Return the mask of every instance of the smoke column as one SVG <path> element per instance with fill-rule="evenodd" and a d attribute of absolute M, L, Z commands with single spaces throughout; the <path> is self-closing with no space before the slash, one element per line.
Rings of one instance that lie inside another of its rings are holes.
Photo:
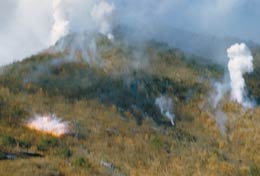
<path fill-rule="evenodd" d="M 69 20 L 68 22 L 66 13 L 63 8 L 64 0 L 53 0 L 53 5 L 52 3 L 54 14 L 53 12 L 54 23 L 52 29 L 51 35 L 50 44 L 53 45 L 62 37 L 63 37 L 69 33 Z"/>
<path fill-rule="evenodd" d="M 248 108 L 253 106 L 253 103 L 249 101 L 246 95 L 245 86 L 246 88 L 245 81 L 243 75 L 246 73 L 251 73 L 253 70 L 253 58 L 249 49 L 244 43 L 240 43 L 242 44 L 235 44 L 228 48 L 227 51 L 229 59 L 228 68 L 230 76 L 231 82 L 231 99 L 241 104 L 245 107 L 249 107 Z"/>
<path fill-rule="evenodd" d="M 170 120 L 172 125 L 174 126 L 175 115 L 172 112 L 172 108 L 173 106 L 172 101 L 169 97 L 163 96 L 156 98 L 155 103 L 160 109 L 162 115 Z"/>
<path fill-rule="evenodd" d="M 134 37 L 143 38 L 155 39 L 162 42 L 168 42 L 175 47 L 192 50 L 202 46 L 203 41 L 190 46 L 188 44 L 191 39 L 183 40 L 183 37 L 187 35 L 177 31 L 176 34 L 172 34 L 172 28 L 177 28 L 183 30 L 192 30 L 192 32 L 206 34 L 213 34 L 219 36 L 228 36 L 243 37 L 259 42 L 260 38 L 259 31 L 260 27 L 259 23 L 256 23 L 260 15 L 260 1 L 254 0 L 250 1 L 246 0 L 233 0 L 229 1 L 219 0 L 205 0 L 201 1 L 179 0 L 165 0 L 161 1 L 151 0 L 133 0 L 129 1 L 111 0 L 18 0 L 0 0 L 0 19 L 1 23 L 0 32 L 0 65 L 11 63 L 13 61 L 22 59 L 49 47 L 50 44 L 54 44 L 58 39 L 68 33 L 76 33 L 88 31 L 97 30 L 112 39 L 112 28 L 126 25 L 133 28 Z M 181 42 L 174 46 L 177 37 Z M 214 22 L 219 19 L 224 19 L 219 23 Z M 221 57 L 225 50 L 221 48 Z M 213 44 L 211 47 L 217 47 Z"/>
<path fill-rule="evenodd" d="M 111 4 L 103 0 L 102 0 L 97 4 L 95 4 L 91 12 L 91 15 L 96 24 L 98 28 L 99 32 L 107 36 L 109 38 L 107 39 L 113 40 L 114 38 L 113 34 L 112 33 L 112 25 L 111 25 L 113 17 L 113 14 L 115 10 L 115 7 L 113 3 Z"/>

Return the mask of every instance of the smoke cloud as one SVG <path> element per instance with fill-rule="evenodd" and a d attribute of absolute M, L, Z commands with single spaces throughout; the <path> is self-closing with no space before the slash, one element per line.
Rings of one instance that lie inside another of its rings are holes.
<path fill-rule="evenodd" d="M 160 111 L 162 115 L 170 120 L 172 125 L 174 126 L 175 115 L 171 112 L 173 112 L 172 108 L 173 110 L 173 104 L 171 98 L 164 96 L 163 96 L 156 98 L 155 103 L 155 104 L 158 108 L 159 106 Z"/>
<path fill-rule="evenodd" d="M 0 33 L 0 65 L 8 64 L 14 61 L 19 60 L 30 55 L 48 47 L 49 32 L 51 29 L 51 9 L 49 6 L 48 0 L 39 2 L 34 0 L 10 0 L 6 1 L 0 1 L 0 18 L 1 22 Z"/>
<path fill-rule="evenodd" d="M 215 82 L 213 86 L 214 88 L 214 92 L 211 97 L 212 101 L 212 105 L 214 109 L 217 109 L 220 102 L 228 91 L 230 90 L 230 87 L 227 81 L 225 80 L 222 82 Z"/>
<path fill-rule="evenodd" d="M 253 70 L 253 58 L 249 49 L 244 43 L 240 43 L 242 44 L 235 44 L 230 47 L 227 51 L 229 59 L 228 68 L 230 76 L 231 82 L 231 99 L 241 104 L 246 107 L 251 107 L 254 105 L 253 104 L 249 99 L 246 94 L 245 86 L 246 88 L 245 81 L 243 75 L 246 73 L 251 73 Z"/>
<path fill-rule="evenodd" d="M 35 118 L 31 119 L 27 122 L 26 126 L 31 129 L 34 130 L 44 133 L 52 135 L 58 137 L 60 137 L 70 133 L 69 127 L 69 123 L 67 122 L 65 122 L 53 115 L 49 116 L 47 115 L 45 116 L 36 116 Z"/>
<path fill-rule="evenodd" d="M 223 137 L 226 133 L 226 125 L 227 117 L 225 113 L 222 109 L 222 103 L 223 99 L 230 89 L 229 80 L 227 76 L 224 76 L 224 78 L 221 82 L 217 81 L 214 81 L 212 87 L 213 85 L 213 90 L 210 94 L 210 96 L 209 103 L 213 111 L 214 117 L 217 124 L 222 135 Z"/>
<path fill-rule="evenodd" d="M 42 1 L 38 0 L 10 0 L 6 1 L 0 1 L 0 18 L 1 22 L 0 35 L 0 65 L 9 63 L 37 53 L 53 44 L 61 38 L 69 33 L 78 33 L 94 31 L 99 32 L 113 39 L 112 31 L 116 26 L 125 25 L 132 28 L 135 36 L 138 38 L 151 38 L 165 42 L 170 42 L 176 47 L 184 48 L 188 40 L 183 43 L 174 41 L 183 41 L 181 38 L 188 35 L 179 31 L 174 34 L 171 32 L 176 28 L 183 30 L 191 30 L 196 33 L 211 34 L 219 36 L 231 36 L 248 39 L 258 42 L 260 41 L 259 32 L 259 23 L 257 23 L 260 12 L 259 10 L 260 2 L 256 0 L 232 0 L 228 1 L 220 0 L 204 0 L 200 1 L 178 0 L 166 0 L 160 1 L 152 0 L 148 1 L 144 0 L 133 0 L 129 1 L 121 0 L 112 0 L 108 1 L 102 0 L 46 0 Z M 199 42 L 185 48 L 193 48 L 204 42 Z"/>
<path fill-rule="evenodd" d="M 247 97 L 245 81 L 243 77 L 244 73 L 249 73 L 253 71 L 253 58 L 249 49 L 244 43 L 239 44 L 237 43 L 227 48 L 227 54 L 229 58 L 228 66 L 229 75 L 225 72 L 224 78 L 221 82 L 215 81 L 213 84 L 214 91 L 211 94 L 209 102 L 213 109 L 216 121 L 220 129 L 222 135 L 226 134 L 225 133 L 225 126 L 227 119 L 226 113 L 222 111 L 222 101 L 227 93 L 230 92 L 231 100 L 236 102 L 240 104 L 246 108 L 254 108 L 255 102 Z"/>
<path fill-rule="evenodd" d="M 50 44 L 53 45 L 62 37 L 66 36 L 69 32 L 69 22 L 67 18 L 67 14 L 66 14 L 63 6 L 64 2 L 64 0 L 54 0 L 53 3 L 53 11 L 54 11 L 53 15 L 54 23 L 52 29 L 51 35 Z"/>
<path fill-rule="evenodd" d="M 105 35 L 111 40 L 115 39 L 112 33 L 112 28 L 111 23 L 112 25 L 113 14 L 115 10 L 115 7 L 113 3 L 111 4 L 110 4 L 106 1 L 102 0 L 97 4 L 95 4 L 91 12 L 91 15 L 99 29 L 98 29 L 100 33 L 104 34 Z"/>

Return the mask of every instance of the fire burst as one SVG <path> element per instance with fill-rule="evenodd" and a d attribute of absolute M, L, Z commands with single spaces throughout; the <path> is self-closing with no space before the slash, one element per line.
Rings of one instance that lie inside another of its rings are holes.
<path fill-rule="evenodd" d="M 34 118 L 29 120 L 26 125 L 29 128 L 33 130 L 39 131 L 44 133 L 52 135 L 56 137 L 61 137 L 65 135 L 70 133 L 69 127 L 69 123 L 61 120 L 54 115 L 47 115 L 43 116 L 37 116 Z"/>

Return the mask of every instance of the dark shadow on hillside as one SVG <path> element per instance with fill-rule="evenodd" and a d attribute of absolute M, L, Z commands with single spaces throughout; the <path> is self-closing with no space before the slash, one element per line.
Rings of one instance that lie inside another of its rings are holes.
<path fill-rule="evenodd" d="M 15 64 L 11 65 L 8 71 L 4 74 L 0 76 L 0 84 L 5 87 L 7 87 L 12 91 L 18 93 L 22 91 L 30 93 L 35 93 L 41 89 L 49 95 L 61 95 L 71 100 L 72 101 L 82 99 L 96 99 L 107 106 L 115 105 L 122 114 L 127 111 L 133 114 L 136 119 L 138 124 L 142 124 L 142 119 L 147 116 L 152 118 L 157 124 L 166 124 L 165 118 L 162 117 L 159 110 L 155 105 L 155 100 L 158 96 L 165 95 L 173 95 L 181 101 L 186 101 L 199 92 L 204 91 L 201 84 L 192 85 L 186 82 L 175 82 L 167 78 L 152 75 L 139 71 L 134 71 L 128 74 L 119 74 L 113 76 L 106 73 L 102 68 L 92 67 L 85 63 L 81 62 L 72 62 L 68 63 L 60 61 L 56 59 L 51 60 L 52 57 L 56 58 L 60 55 L 50 56 L 52 55 L 39 55 Z"/>
<path fill-rule="evenodd" d="M 102 103 L 109 106 L 114 104 L 122 114 L 127 111 L 131 113 L 135 117 L 138 124 L 141 124 L 144 117 L 150 117 L 158 124 L 170 124 L 161 115 L 159 110 L 155 105 L 155 99 L 159 96 L 166 94 L 177 96 L 179 100 L 184 101 L 188 99 L 193 93 L 191 95 L 191 89 L 193 92 L 202 90 L 201 85 L 192 85 L 192 87 L 186 83 L 177 83 L 167 78 L 164 78 L 142 72 L 132 72 L 131 74 L 116 76 L 112 76 L 105 73 L 100 69 L 92 68 L 85 64 L 73 63 L 65 63 L 60 65 L 49 67 L 48 71 L 41 73 L 42 74 L 37 73 L 37 79 L 28 80 L 29 77 L 36 74 L 34 68 L 26 75 L 20 74 L 15 76 L 20 78 L 15 78 L 15 80 L 25 80 L 21 78 L 26 78 L 26 82 L 22 81 L 15 85 L 20 85 L 20 89 L 30 93 L 37 92 L 40 88 L 50 95 L 61 95 L 73 101 L 81 99 L 96 99 Z M 32 85 L 34 86 L 28 86 L 28 84 Z M 11 85 L 10 83 L 5 85 Z"/>

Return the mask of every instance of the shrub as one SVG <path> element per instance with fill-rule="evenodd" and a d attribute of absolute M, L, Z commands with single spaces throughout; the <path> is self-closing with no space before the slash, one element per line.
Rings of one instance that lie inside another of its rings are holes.
<path fill-rule="evenodd" d="M 251 164 L 253 165 L 250 165 L 249 171 L 249 175 L 252 176 L 260 176 L 260 171 L 259 167 L 255 164 Z"/>
<path fill-rule="evenodd" d="M 50 147 L 54 147 L 58 146 L 58 140 L 55 138 L 48 138 L 46 139 L 42 139 L 38 145 L 37 144 L 37 149 L 40 151 L 45 151 L 49 149 Z"/>
<path fill-rule="evenodd" d="M 19 147 L 29 149 L 32 145 L 30 141 L 20 141 L 19 143 Z"/>
<path fill-rule="evenodd" d="M 1 136 L 1 143 L 3 146 L 12 147 L 16 146 L 16 141 L 14 137 L 13 137 L 5 134 Z"/>
<path fill-rule="evenodd" d="M 5 154 L 0 151 L 0 160 L 3 159 L 5 159 Z"/>
<path fill-rule="evenodd" d="M 88 160 L 87 160 L 82 157 L 79 157 L 75 159 L 74 164 L 75 166 L 80 167 L 84 167 L 88 169 L 92 168 L 91 167 L 91 165 Z"/>
<path fill-rule="evenodd" d="M 66 147 L 64 148 L 60 151 L 60 155 L 65 158 L 68 158 L 72 156 L 72 154 L 71 150 Z"/>
<path fill-rule="evenodd" d="M 84 158 L 83 157 L 80 157 L 76 158 L 74 162 L 75 166 L 81 166 L 82 167 L 86 165 L 86 162 Z"/>

